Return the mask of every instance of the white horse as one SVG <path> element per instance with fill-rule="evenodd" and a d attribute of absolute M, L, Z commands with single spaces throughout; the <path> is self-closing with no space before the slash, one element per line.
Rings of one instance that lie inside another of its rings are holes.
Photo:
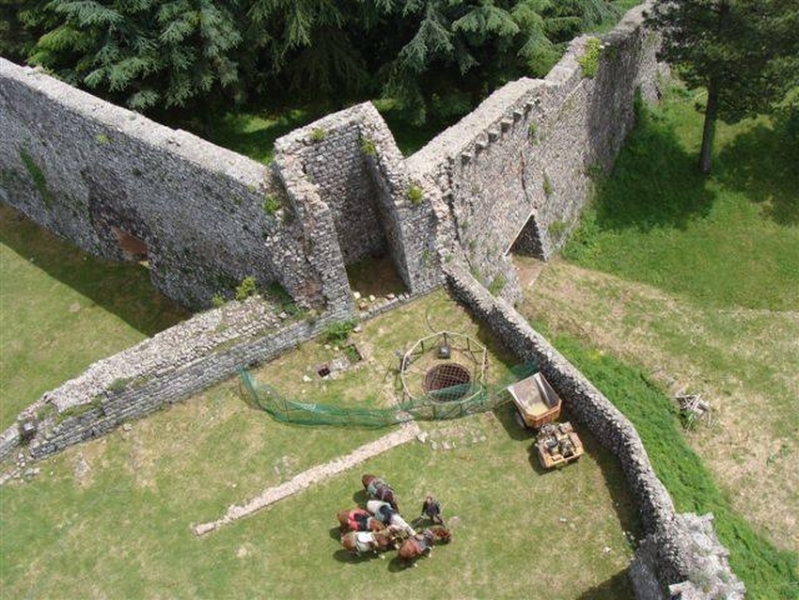
<path fill-rule="evenodd" d="M 368 500 L 366 506 L 367 510 L 375 516 L 375 518 L 388 525 L 389 529 L 395 532 L 400 533 L 404 536 L 411 537 L 417 534 L 414 528 L 409 524 L 405 520 L 400 514 L 393 509 L 389 503 L 379 500 Z"/>

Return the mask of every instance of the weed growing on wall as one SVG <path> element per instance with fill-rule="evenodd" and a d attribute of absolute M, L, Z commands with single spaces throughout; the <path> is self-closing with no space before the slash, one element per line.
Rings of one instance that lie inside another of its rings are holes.
<path fill-rule="evenodd" d="M 584 76 L 588 78 L 594 78 L 598 70 L 599 62 L 602 51 L 602 42 L 597 38 L 593 37 L 588 39 L 584 53 L 576 59 L 581 68 Z"/>
<path fill-rule="evenodd" d="M 44 173 L 41 168 L 24 148 L 19 149 L 20 156 L 44 203 L 47 208 L 51 207 L 52 196 L 48 187 Z"/>
<path fill-rule="evenodd" d="M 543 191 L 548 198 L 554 191 L 552 184 L 547 174 L 544 172 L 543 181 Z"/>
<path fill-rule="evenodd" d="M 504 288 L 506 284 L 506 280 L 504 275 L 500 274 L 493 278 L 487 289 L 492 295 L 497 296 L 501 293 Z"/>
<path fill-rule="evenodd" d="M 215 294 L 214 294 L 211 300 L 211 303 L 213 307 L 218 308 L 222 306 L 226 303 L 225 299 L 221 294 L 217 293 Z"/>
<path fill-rule="evenodd" d="M 237 287 L 235 291 L 235 299 L 238 301 L 243 301 L 250 297 L 255 295 L 258 293 L 256 281 L 253 276 L 246 276 Z"/>
<path fill-rule="evenodd" d="M 264 212 L 270 215 L 274 215 L 282 206 L 280 199 L 274 195 L 270 194 L 265 196 L 262 207 L 263 207 Z"/>
<path fill-rule="evenodd" d="M 326 129 L 319 127 L 314 129 L 313 129 L 310 135 L 310 140 L 315 143 L 321 142 L 326 138 L 327 134 Z"/>
<path fill-rule="evenodd" d="M 538 141 L 538 132 L 539 128 L 537 123 L 531 122 L 528 127 L 528 138 L 531 143 L 535 145 Z"/>
<path fill-rule="evenodd" d="M 410 185 L 407 191 L 407 197 L 410 202 L 415 206 L 419 205 L 423 202 L 424 198 L 424 193 L 423 189 L 419 186 L 415 185 Z"/>
<path fill-rule="evenodd" d="M 366 136 L 362 136 L 360 143 L 361 150 L 364 155 L 374 157 L 377 153 L 375 142 L 370 138 Z"/>
<path fill-rule="evenodd" d="M 352 331 L 355 325 L 353 321 L 344 321 L 333 323 L 325 327 L 323 335 L 325 342 L 332 344 L 339 344 L 344 342 Z"/>
<path fill-rule="evenodd" d="M 553 222 L 549 226 L 548 231 L 551 238 L 557 243 L 562 240 L 567 229 L 567 224 L 562 221 L 558 220 Z"/>

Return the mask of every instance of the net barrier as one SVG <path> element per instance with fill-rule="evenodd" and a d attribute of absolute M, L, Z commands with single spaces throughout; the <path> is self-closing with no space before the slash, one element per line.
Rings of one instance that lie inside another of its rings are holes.
<path fill-rule="evenodd" d="M 387 408 L 355 408 L 294 400 L 284 395 L 268 384 L 260 383 L 242 366 L 238 370 L 241 387 L 256 406 L 267 412 L 277 421 L 302 425 L 325 425 L 370 428 L 384 428 L 412 420 L 450 420 L 492 410 L 512 400 L 506 392 L 507 386 L 532 375 L 539 369 L 531 362 L 513 366 L 503 380 L 494 384 L 480 384 L 472 382 L 434 390 L 421 397 L 408 400 Z"/>

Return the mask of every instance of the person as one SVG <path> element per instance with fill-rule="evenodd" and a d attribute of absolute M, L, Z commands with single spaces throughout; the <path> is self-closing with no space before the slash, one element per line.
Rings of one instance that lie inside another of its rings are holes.
<path fill-rule="evenodd" d="M 419 518 L 427 517 L 434 523 L 444 525 L 444 521 L 441 515 L 441 505 L 432 495 L 428 495 L 425 499 L 422 508 L 422 512 Z"/>

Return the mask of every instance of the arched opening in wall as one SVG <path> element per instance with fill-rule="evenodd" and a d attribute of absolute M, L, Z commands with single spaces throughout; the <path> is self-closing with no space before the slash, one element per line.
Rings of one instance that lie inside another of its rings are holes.
<path fill-rule="evenodd" d="M 149 268 L 148 259 L 148 248 L 146 242 L 140 239 L 134 235 L 116 226 L 111 225 L 110 229 L 117 241 L 120 249 L 125 260 L 139 263 Z"/>
<path fill-rule="evenodd" d="M 544 255 L 540 229 L 536 220 L 536 215 L 532 214 L 506 252 L 510 255 L 517 272 L 521 289 L 525 290 L 533 284 L 543 268 L 544 262 Z"/>

